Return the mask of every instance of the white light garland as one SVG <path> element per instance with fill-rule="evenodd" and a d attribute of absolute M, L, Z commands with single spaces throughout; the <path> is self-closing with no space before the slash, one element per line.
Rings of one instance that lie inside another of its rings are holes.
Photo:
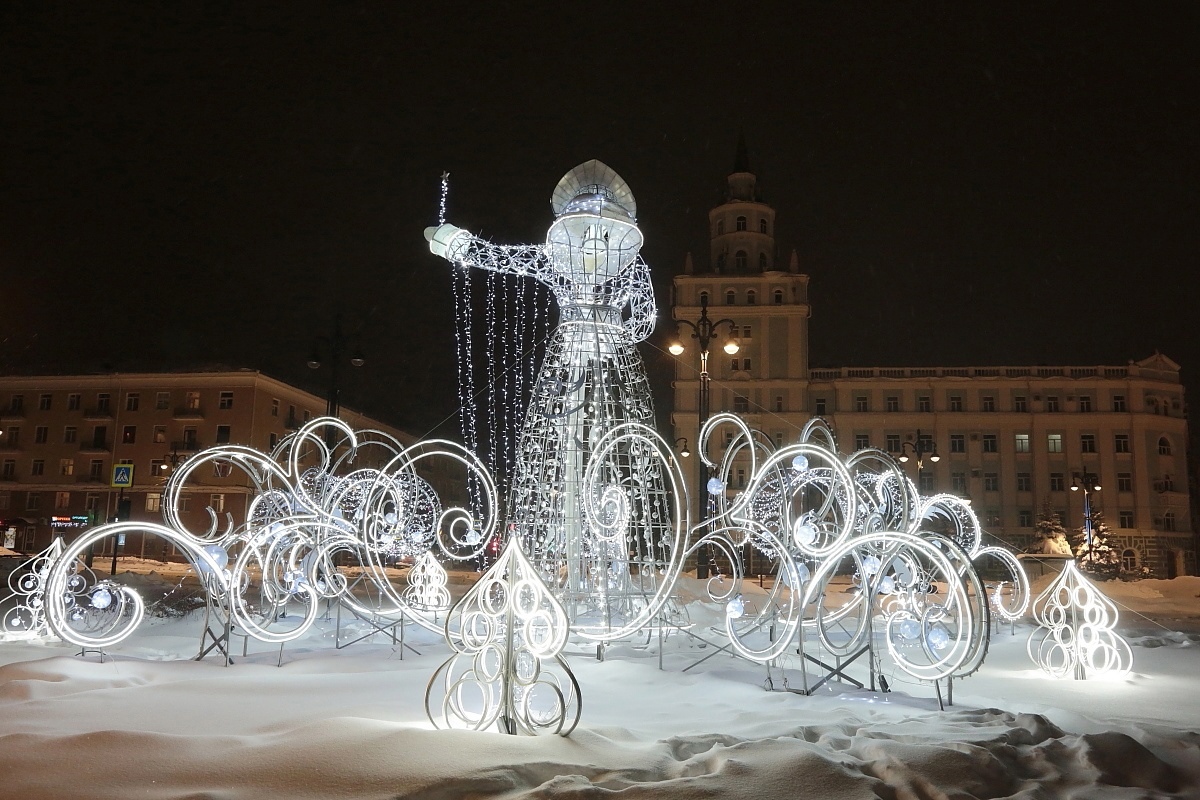
<path fill-rule="evenodd" d="M 1033 614 L 1039 625 L 1026 643 L 1029 657 L 1044 671 L 1055 678 L 1073 677 L 1079 679 L 1102 677 L 1124 678 L 1132 669 L 1133 661 L 1132 651 L 1127 641 L 1114 631 L 1118 618 L 1117 606 L 1081 574 L 1074 561 L 1068 561 L 1060 574 L 1033 603 Z"/>

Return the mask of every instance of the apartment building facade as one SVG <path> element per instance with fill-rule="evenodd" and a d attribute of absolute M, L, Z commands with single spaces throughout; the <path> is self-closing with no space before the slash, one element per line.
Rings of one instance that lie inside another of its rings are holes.
<path fill-rule="evenodd" d="M 2 377 L 0 386 L 0 530 L 10 536 L 17 550 L 28 553 L 43 549 L 57 534 L 71 538 L 90 524 L 100 524 L 117 516 L 121 500 L 127 500 L 131 519 L 162 522 L 163 486 L 177 465 L 202 449 L 218 444 L 238 444 L 269 452 L 278 441 L 311 419 L 325 413 L 326 400 L 253 370 L 210 372 Z M 205 531 L 210 523 L 209 508 L 224 525 L 229 515 L 241 525 L 254 492 L 246 475 L 224 463 L 192 477 L 182 497 L 183 519 L 192 531 Z M 123 554 L 157 558 L 174 553 L 160 539 L 131 535 L 122 549 Z M 356 429 L 378 429 L 408 444 L 412 436 L 344 407 L 339 416 Z M 126 489 L 112 486 L 116 466 L 132 466 L 133 485 Z"/>
<path fill-rule="evenodd" d="M 761 199 L 742 149 L 729 180 L 726 201 L 709 212 L 710 251 L 707 263 L 698 267 L 689 256 L 674 284 L 673 319 L 696 322 L 705 303 L 710 320 L 727 319 L 710 347 L 710 411 L 734 411 L 779 444 L 788 443 L 813 415 L 833 423 L 843 452 L 874 446 L 898 456 L 920 442 L 925 450 L 936 448 L 939 459 L 912 459 L 904 466 L 923 493 L 950 492 L 969 498 L 988 534 L 1021 550 L 1032 542 L 1037 514 L 1048 504 L 1072 530 L 1084 524 L 1084 491 L 1071 489 L 1086 482 L 1092 507 L 1103 512 L 1128 569 L 1147 567 L 1161 577 L 1196 573 L 1196 560 L 1188 491 L 1187 425 L 1179 365 L 1161 353 L 1122 365 L 810 368 L 808 356 L 808 277 L 800 272 L 794 251 L 785 270 L 775 267 L 774 213 Z M 676 360 L 672 419 L 675 435 L 695 443 L 699 420 L 699 356 L 691 345 Z M 720 345 L 730 337 L 739 343 L 738 353 L 727 356 Z"/>

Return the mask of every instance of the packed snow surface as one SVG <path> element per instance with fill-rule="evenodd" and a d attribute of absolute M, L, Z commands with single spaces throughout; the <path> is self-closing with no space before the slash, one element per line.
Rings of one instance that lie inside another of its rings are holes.
<path fill-rule="evenodd" d="M 600 662 L 593 647 L 573 645 L 567 656 L 583 690 L 583 720 L 570 738 L 434 730 L 424 713 L 426 682 L 450 651 L 435 635 L 410 626 L 403 649 L 382 635 L 341 650 L 334 649 L 335 618 L 321 621 L 307 638 L 279 650 L 250 641 L 250 653 L 226 668 L 217 657 L 195 662 L 202 613 L 168 621 L 148 619 L 138 634 L 104 661 L 50 641 L 0 643 L 0 798 L 458 798 L 462 797 L 847 798 L 1200 798 L 1200 709 L 1195 698 L 1200 667 L 1200 578 L 1100 584 L 1122 609 L 1120 630 L 1134 646 L 1134 672 L 1124 680 L 1055 681 L 1040 673 L 1026 657 L 1029 622 L 996 630 L 982 671 L 953 685 L 953 704 L 940 711 L 934 685 L 913 682 L 882 663 L 891 693 L 873 692 L 830 680 L 809 697 L 790 690 L 802 686 L 799 655 L 772 670 L 728 655 L 700 607 L 693 607 L 697 638 L 677 632 L 664 641 L 660 670 L 658 638 L 611 646 Z M 853 663 L 846 673 L 865 681 L 866 671 Z M 822 673 L 812 666 L 810 684 Z"/>

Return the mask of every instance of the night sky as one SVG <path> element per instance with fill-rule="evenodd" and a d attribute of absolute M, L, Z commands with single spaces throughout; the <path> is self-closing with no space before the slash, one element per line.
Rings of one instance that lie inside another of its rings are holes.
<path fill-rule="evenodd" d="M 218 364 L 254 367 L 322 393 L 322 377 L 304 367 L 312 343 L 341 312 L 369 360 L 348 382 L 344 401 L 422 434 L 455 408 L 452 298 L 448 264 L 428 254 L 421 230 L 436 221 L 440 173 L 452 173 L 448 220 L 501 242 L 540 242 L 551 219 L 549 195 L 563 172 L 592 157 L 609 163 L 632 185 L 665 320 L 670 282 L 688 251 L 705 258 L 707 210 L 719 200 L 741 130 L 765 200 L 777 208 L 781 259 L 795 247 L 811 281 L 813 365 L 1122 364 L 1160 350 L 1183 365 L 1193 405 L 1199 401 L 1200 343 L 1195 322 L 1200 191 L 1197 168 L 1200 28 L 1195 4 L 1077 4 L 1000 4 L 986 11 L 954 4 L 589 3 L 535 15 L 527 4 L 283 3 L 266 12 L 238 3 L 135 5 L 30 3 L 0 6 L 0 299 L 4 312 L 0 367 L 5 372 L 156 370 Z M 643 353 L 657 376 L 670 361 L 649 347 Z"/>

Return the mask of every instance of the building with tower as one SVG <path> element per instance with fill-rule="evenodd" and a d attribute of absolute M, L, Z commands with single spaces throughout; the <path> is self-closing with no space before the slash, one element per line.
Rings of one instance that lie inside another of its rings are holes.
<path fill-rule="evenodd" d="M 1127 570 L 1146 568 L 1161 577 L 1196 573 L 1196 560 L 1188 491 L 1187 426 L 1179 365 L 1160 353 L 1123 365 L 1017 365 L 880 367 L 861 365 L 813 369 L 809 363 L 809 276 L 801 273 L 795 250 L 780 264 L 773 210 L 762 198 L 742 140 L 723 202 L 709 212 L 709 254 L 702 263 L 686 257 L 683 273 L 674 278 L 672 319 L 696 323 L 705 315 L 712 329 L 705 388 L 698 343 L 687 324 L 679 326 L 684 350 L 676 358 L 672 420 L 674 435 L 694 444 L 704 412 L 736 412 L 779 444 L 791 442 L 811 416 L 824 417 L 835 427 L 843 453 L 874 446 L 896 455 L 921 453 L 904 464 L 923 494 L 950 492 L 969 498 L 987 534 L 1022 551 L 1032 543 L 1037 515 L 1045 508 L 1055 510 L 1070 530 L 1084 526 L 1085 501 L 1103 513 Z M 732 493 L 747 479 L 746 470 L 735 468 Z M 730 340 L 737 345 L 735 354 L 724 351 Z"/>

